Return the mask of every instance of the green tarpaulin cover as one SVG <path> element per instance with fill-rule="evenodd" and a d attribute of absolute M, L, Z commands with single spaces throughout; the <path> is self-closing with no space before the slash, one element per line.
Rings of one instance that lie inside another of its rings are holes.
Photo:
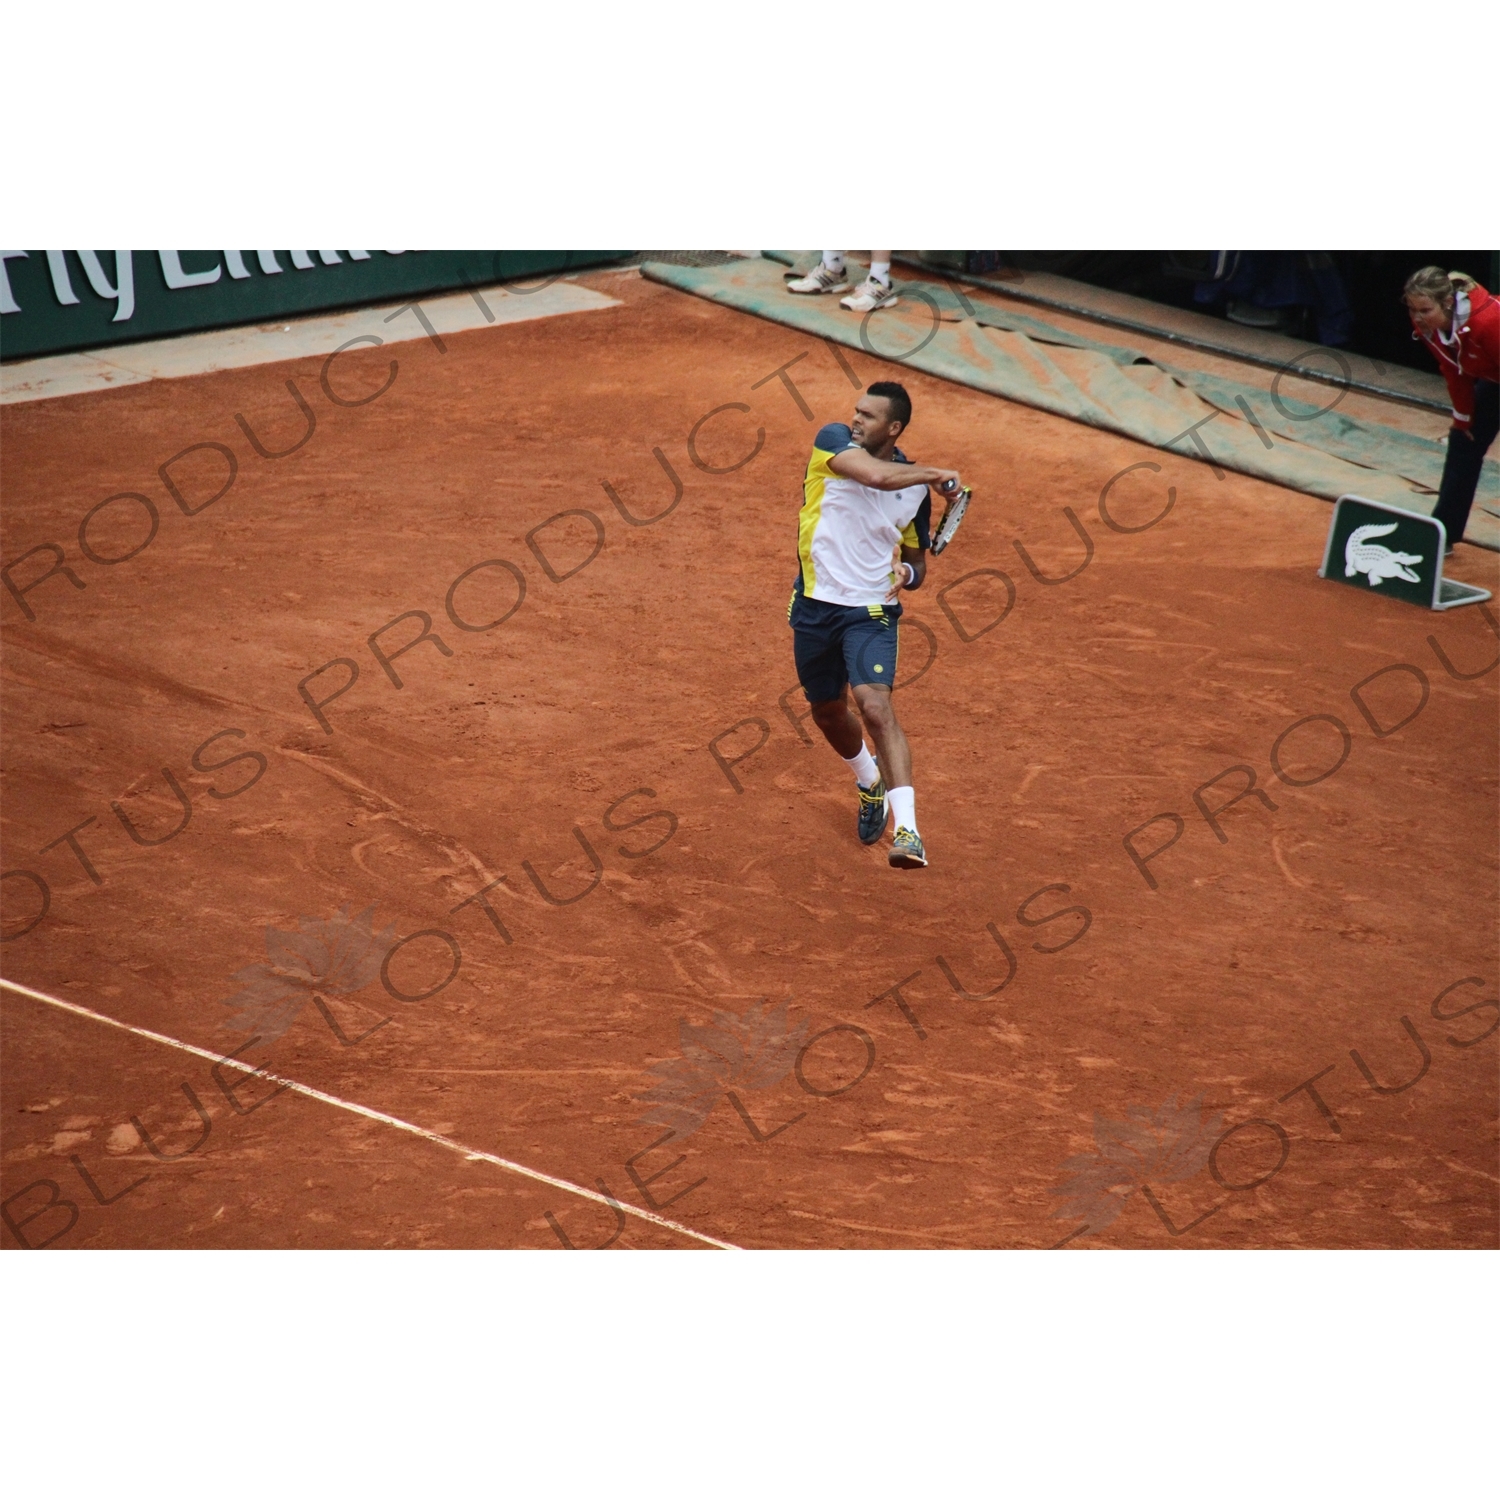
<path fill-rule="evenodd" d="M 1432 512 L 1446 445 L 1372 422 L 1354 420 L 1338 410 L 1338 387 L 1327 386 L 1327 409 L 1293 398 L 1275 384 L 1275 372 L 1257 370 L 1243 382 L 1161 364 L 1140 351 L 1062 330 L 1027 314 L 983 302 L 960 286 L 903 281 L 901 304 L 865 318 L 841 308 L 836 297 L 790 295 L 785 288 L 783 264 L 762 257 L 704 269 L 648 261 L 641 270 L 649 279 L 935 375 L 1204 461 L 1200 440 L 1218 465 L 1330 500 L 1350 492 L 1412 511 Z M 1466 540 L 1500 551 L 1500 521 L 1482 507 L 1500 507 L 1500 466 L 1487 459 Z"/>

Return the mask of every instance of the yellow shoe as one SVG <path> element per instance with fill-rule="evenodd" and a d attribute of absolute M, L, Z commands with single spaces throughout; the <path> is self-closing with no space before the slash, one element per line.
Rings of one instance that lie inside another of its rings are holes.
<path fill-rule="evenodd" d="M 888 858 L 890 865 L 894 868 L 912 869 L 926 867 L 928 862 L 926 858 L 923 842 L 916 832 L 904 827 L 898 827 Z"/>
<path fill-rule="evenodd" d="M 888 819 L 886 788 L 882 778 L 868 788 L 857 786 L 859 801 L 858 835 L 862 843 L 868 845 L 878 842 L 883 835 Z"/>

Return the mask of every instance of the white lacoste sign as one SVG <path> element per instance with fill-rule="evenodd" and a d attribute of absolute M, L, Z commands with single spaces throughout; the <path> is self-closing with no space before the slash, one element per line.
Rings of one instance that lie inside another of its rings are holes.
<path fill-rule="evenodd" d="M 1345 550 L 1345 577 L 1365 574 L 1370 586 L 1375 587 L 1385 580 L 1399 578 L 1412 583 L 1420 583 L 1420 577 L 1408 565 L 1423 562 L 1423 556 L 1393 551 L 1382 545 L 1372 543 L 1369 538 L 1387 535 L 1397 530 L 1397 522 L 1384 525 L 1366 525 L 1356 528 L 1349 536 Z"/>

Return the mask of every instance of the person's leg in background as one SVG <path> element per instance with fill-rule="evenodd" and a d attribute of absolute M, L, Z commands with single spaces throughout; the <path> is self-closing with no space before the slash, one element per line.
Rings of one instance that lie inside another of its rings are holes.
<path fill-rule="evenodd" d="M 1479 379 L 1475 384 L 1473 413 L 1468 434 L 1454 428 L 1450 433 L 1438 501 L 1432 514 L 1444 524 L 1450 550 L 1462 538 L 1474 499 L 1486 452 L 1500 430 L 1500 384 Z"/>
<path fill-rule="evenodd" d="M 1354 327 L 1354 310 L 1338 266 L 1329 252 L 1303 252 L 1307 270 L 1307 294 L 1316 322 L 1316 338 L 1321 345 L 1345 348 L 1351 344 Z"/>

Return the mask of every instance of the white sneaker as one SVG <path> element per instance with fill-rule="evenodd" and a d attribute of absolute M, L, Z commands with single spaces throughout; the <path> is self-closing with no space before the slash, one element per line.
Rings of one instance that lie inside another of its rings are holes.
<path fill-rule="evenodd" d="M 841 306 L 854 312 L 865 313 L 895 305 L 899 300 L 899 296 L 892 285 L 880 281 L 872 277 L 868 277 L 854 293 L 841 299 Z"/>
<path fill-rule="evenodd" d="M 787 286 L 788 291 L 799 294 L 811 294 L 834 293 L 848 291 L 849 285 L 846 272 L 841 269 L 836 271 L 821 263 L 806 276 L 789 282 Z"/>

